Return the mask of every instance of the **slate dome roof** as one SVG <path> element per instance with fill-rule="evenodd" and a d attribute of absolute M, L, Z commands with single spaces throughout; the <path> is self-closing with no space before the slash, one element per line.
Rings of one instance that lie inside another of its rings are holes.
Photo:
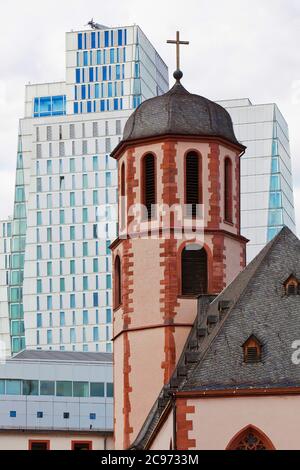
<path fill-rule="evenodd" d="M 175 85 L 166 94 L 149 99 L 141 104 L 128 119 L 124 129 L 123 142 L 134 140 L 166 135 L 200 136 L 207 137 L 220 137 L 240 146 L 242 145 L 236 139 L 231 118 L 228 112 L 220 105 L 201 96 L 190 93 L 185 89 L 177 78 Z"/>

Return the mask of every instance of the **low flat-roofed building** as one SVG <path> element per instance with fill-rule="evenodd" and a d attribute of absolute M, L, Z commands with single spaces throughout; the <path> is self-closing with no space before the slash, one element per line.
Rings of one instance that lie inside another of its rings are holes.
<path fill-rule="evenodd" d="M 60 352 L 54 351 L 34 351 L 28 350 L 22 352 L 0 365 L 0 449 L 10 450 L 41 449 L 61 450 L 86 449 L 100 450 L 113 448 L 113 392 L 112 355 L 107 353 Z"/>

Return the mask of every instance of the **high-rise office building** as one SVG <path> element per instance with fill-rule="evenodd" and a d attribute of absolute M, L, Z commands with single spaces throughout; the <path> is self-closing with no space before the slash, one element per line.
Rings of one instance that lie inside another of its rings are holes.
<path fill-rule="evenodd" d="M 66 82 L 26 85 L 25 116 L 20 121 L 14 209 L 12 228 L 8 293 L 9 335 L 0 336 L 5 342 L 10 335 L 11 353 L 16 353 L 24 348 L 84 351 L 111 351 L 112 322 L 110 241 L 116 236 L 117 171 L 115 161 L 108 156 L 121 139 L 124 124 L 131 113 L 142 101 L 168 91 L 168 68 L 138 26 L 118 27 L 66 33 Z"/>
<path fill-rule="evenodd" d="M 12 240 L 11 236 L 12 232 L 12 220 L 8 219 L 0 222 L 0 364 L 2 359 L 10 355 L 10 327 L 14 332 L 16 327 L 19 328 L 19 319 L 16 324 L 14 322 L 13 316 L 10 323 L 9 316 L 9 289 L 10 277 L 11 255 L 11 246 Z"/>
<path fill-rule="evenodd" d="M 232 118 L 236 135 L 239 141 L 247 147 L 246 153 L 241 160 L 241 227 L 243 235 L 250 240 L 247 246 L 247 262 L 251 261 L 260 251 L 266 243 L 276 235 L 284 225 L 288 226 L 292 231 L 296 233 L 293 193 L 293 188 L 288 126 L 276 104 L 265 104 L 253 105 L 249 99 L 236 99 L 218 102 L 228 110 Z"/>

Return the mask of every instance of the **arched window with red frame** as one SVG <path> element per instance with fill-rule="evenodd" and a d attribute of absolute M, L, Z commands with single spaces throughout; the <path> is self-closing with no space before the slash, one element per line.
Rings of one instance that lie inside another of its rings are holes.
<path fill-rule="evenodd" d="M 121 261 L 119 255 L 117 255 L 115 259 L 114 266 L 114 308 L 118 308 L 122 303 L 122 288 L 121 267 Z"/>
<path fill-rule="evenodd" d="M 232 223 L 233 221 L 233 198 L 232 175 L 232 162 L 231 160 L 228 156 L 225 160 L 224 165 L 224 218 L 226 222 Z"/>
<path fill-rule="evenodd" d="M 249 425 L 236 434 L 229 443 L 226 450 L 249 450 L 253 451 L 262 450 L 275 450 L 274 446 L 270 439 L 259 429 L 252 425 Z"/>
<path fill-rule="evenodd" d="M 120 224 L 122 229 L 124 228 L 126 220 L 126 188 L 125 169 L 125 165 L 123 161 L 121 168 L 121 172 L 120 189 L 121 202 L 120 207 Z"/>
<path fill-rule="evenodd" d="M 147 210 L 147 219 L 150 220 L 155 216 L 156 194 L 156 160 L 153 154 L 149 153 L 143 157 L 142 164 L 142 203 Z"/>
<path fill-rule="evenodd" d="M 195 151 L 191 151 L 186 154 L 185 161 L 185 203 L 187 206 L 187 215 L 191 217 L 196 217 L 197 213 L 197 205 L 202 204 L 202 159 L 200 155 Z"/>
<path fill-rule="evenodd" d="M 199 245 L 195 244 L 191 244 L 186 246 L 182 251 L 181 256 L 181 295 L 194 296 L 203 294 L 207 294 L 208 288 L 208 262 L 206 250 Z"/>

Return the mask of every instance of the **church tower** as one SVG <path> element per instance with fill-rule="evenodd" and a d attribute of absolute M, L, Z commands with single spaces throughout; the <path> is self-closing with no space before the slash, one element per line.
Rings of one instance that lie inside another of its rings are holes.
<path fill-rule="evenodd" d="M 150 99 L 141 104 L 128 120 L 124 130 L 123 139 L 111 155 L 118 161 L 119 175 L 119 238 L 112 243 L 114 286 L 114 373 L 115 395 L 115 449 L 127 449 L 136 437 L 163 385 L 167 383 L 179 358 L 197 313 L 197 300 L 200 295 L 219 294 L 245 266 L 245 252 L 246 240 L 240 235 L 240 158 L 245 149 L 236 139 L 231 119 L 227 111 L 219 105 L 205 98 L 188 92 L 181 83 L 182 73 L 178 70 L 173 74 L 176 81 L 172 89 L 164 95 Z M 200 220 L 199 228 L 191 234 L 183 233 L 183 224 L 195 228 Z"/>

